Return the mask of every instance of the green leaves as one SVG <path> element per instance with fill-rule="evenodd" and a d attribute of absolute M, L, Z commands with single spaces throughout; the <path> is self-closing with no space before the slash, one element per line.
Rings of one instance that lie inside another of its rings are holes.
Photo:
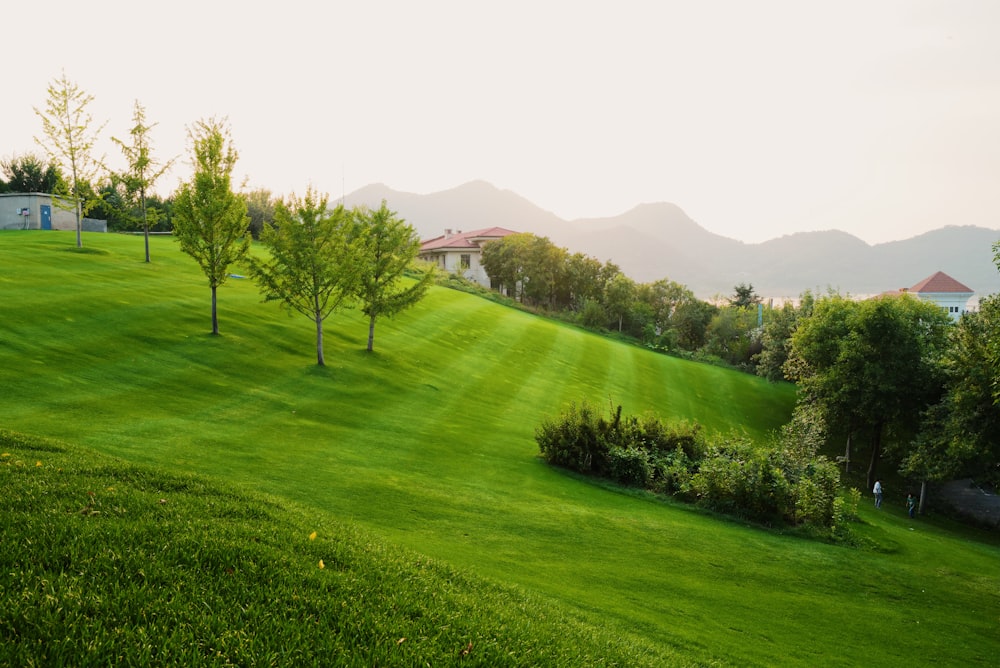
<path fill-rule="evenodd" d="M 231 190 L 231 176 L 237 157 L 225 122 L 212 119 L 197 122 L 189 132 L 193 147 L 195 170 L 191 180 L 181 186 L 176 195 L 174 206 L 174 233 L 183 251 L 195 259 L 208 279 L 212 294 L 212 334 L 218 334 L 218 327 L 215 294 L 216 288 L 226 282 L 230 266 L 246 257 L 250 247 L 246 201 Z"/>
<path fill-rule="evenodd" d="M 367 348 L 369 352 L 373 350 L 375 321 L 382 316 L 389 317 L 412 306 L 423 297 L 433 278 L 433 272 L 427 271 L 414 283 L 406 285 L 403 280 L 403 274 L 417 256 L 421 244 L 414 229 L 387 207 L 384 199 L 379 209 L 373 211 L 365 208 L 354 211 L 355 231 L 358 241 L 359 261 L 358 265 L 359 273 L 356 294 L 361 303 L 362 312 L 369 317 L 369 334 Z"/>

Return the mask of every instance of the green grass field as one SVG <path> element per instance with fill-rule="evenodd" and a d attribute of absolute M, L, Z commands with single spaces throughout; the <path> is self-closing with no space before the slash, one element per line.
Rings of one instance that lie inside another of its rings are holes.
<path fill-rule="evenodd" d="M 263 302 L 251 282 L 234 278 L 218 292 L 221 337 L 210 337 L 209 291 L 204 278 L 168 237 L 152 239 L 152 265 L 143 263 L 142 238 L 85 234 L 85 252 L 76 251 L 69 232 L 5 232 L 0 235 L 0 428 L 59 439 L 168 474 L 193 474 L 285 500 L 324 522 L 351 526 L 473 578 L 526 593 L 607 635 L 648 646 L 648 655 L 680 663 L 734 665 L 995 665 L 1000 652 L 1000 546 L 996 535 L 929 520 L 909 521 L 898 499 L 879 515 L 865 506 L 857 532 L 880 548 L 865 550 L 829 545 L 746 526 L 681 506 L 614 490 L 551 469 L 539 460 L 532 432 L 541 419 L 573 401 L 619 402 L 628 414 L 653 410 L 666 417 L 692 419 L 715 431 L 738 429 L 759 438 L 788 420 L 795 388 L 644 351 L 454 291 L 434 288 L 418 307 L 377 326 L 374 355 L 365 353 L 366 321 L 356 312 L 335 313 L 326 326 L 327 368 L 316 367 L 311 323 Z"/>

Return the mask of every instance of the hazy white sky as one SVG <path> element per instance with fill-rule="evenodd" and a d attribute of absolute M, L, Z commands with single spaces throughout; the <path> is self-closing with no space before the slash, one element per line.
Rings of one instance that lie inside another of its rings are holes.
<path fill-rule="evenodd" d="M 1000 228 L 1000 7 L 996 0 L 667 0 L 598 2 L 579 0 L 281 2 L 53 0 L 31 7 L 22 1 L 0 11 L 7 57 L 0 100 L 0 158 L 34 149 L 42 124 L 31 108 L 45 108 L 46 86 L 62 72 L 96 98 L 90 107 L 96 121 L 109 121 L 102 137 L 127 138 L 134 99 L 145 105 L 159 156 L 184 156 L 156 190 L 167 195 L 187 176 L 186 127 L 199 118 L 228 116 L 239 157 L 237 176 L 279 194 L 304 191 L 309 183 L 334 198 L 377 181 L 398 190 L 428 194 L 480 178 L 515 192 L 566 219 L 617 215 L 642 202 L 671 201 L 712 232 L 752 242 L 801 231 L 839 228 L 872 243 L 901 239 L 951 223 Z M 121 166 L 120 152 L 107 141 L 103 149 L 112 165 Z"/>

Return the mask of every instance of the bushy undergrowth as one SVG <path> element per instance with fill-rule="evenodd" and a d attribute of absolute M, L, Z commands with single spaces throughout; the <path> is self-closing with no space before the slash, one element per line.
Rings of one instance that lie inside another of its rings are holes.
<path fill-rule="evenodd" d="M 216 485 L 204 479 L 133 466 L 69 446 L 0 430 L 0 514 L 5 525 L 0 541 L 0 666 L 202 665 L 323 665 L 327 666 L 452 665 L 507 666 L 566 665 L 655 665 L 672 662 L 669 656 L 583 622 L 564 608 L 473 578 L 427 558 L 386 545 L 349 525 L 332 523 L 285 502 Z"/>
<path fill-rule="evenodd" d="M 668 423 L 654 415 L 624 416 L 620 405 L 607 415 L 592 405 L 585 402 L 571 405 L 558 419 L 545 419 L 534 433 L 542 455 L 549 463 L 589 475 L 609 478 L 621 484 L 665 494 L 727 514 L 767 524 L 782 522 L 793 525 L 807 525 L 832 533 L 841 530 L 851 512 L 839 495 L 840 477 L 836 465 L 815 452 L 819 441 L 814 427 L 794 419 L 772 442 L 758 444 L 741 435 L 707 437 L 698 424 L 686 422 Z"/>

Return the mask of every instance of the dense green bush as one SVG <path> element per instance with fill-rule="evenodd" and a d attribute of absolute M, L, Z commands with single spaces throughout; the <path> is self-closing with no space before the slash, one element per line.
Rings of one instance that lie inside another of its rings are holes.
<path fill-rule="evenodd" d="M 838 495 L 840 480 L 837 466 L 816 453 L 826 427 L 807 413 L 797 414 L 771 442 L 759 444 L 739 435 L 705 437 L 699 424 L 684 422 L 666 423 L 655 415 L 623 416 L 621 405 L 613 409 L 608 417 L 586 402 L 572 405 L 557 419 L 545 419 L 535 432 L 542 456 L 550 463 L 588 475 L 604 477 L 624 485 L 642 488 L 692 502 L 716 511 L 767 524 L 785 522 L 794 525 L 807 525 L 833 533 L 849 514 Z"/>
<path fill-rule="evenodd" d="M 618 447 L 610 448 L 608 455 L 610 477 L 621 484 L 638 487 L 647 487 L 652 478 L 648 452 L 640 448 L 629 449 Z"/>
<path fill-rule="evenodd" d="M 692 480 L 692 487 L 700 503 L 715 510 L 754 520 L 770 522 L 785 517 L 791 505 L 792 493 L 791 486 L 780 465 L 779 452 L 768 447 L 755 445 L 745 438 L 727 437 L 713 443 Z"/>

